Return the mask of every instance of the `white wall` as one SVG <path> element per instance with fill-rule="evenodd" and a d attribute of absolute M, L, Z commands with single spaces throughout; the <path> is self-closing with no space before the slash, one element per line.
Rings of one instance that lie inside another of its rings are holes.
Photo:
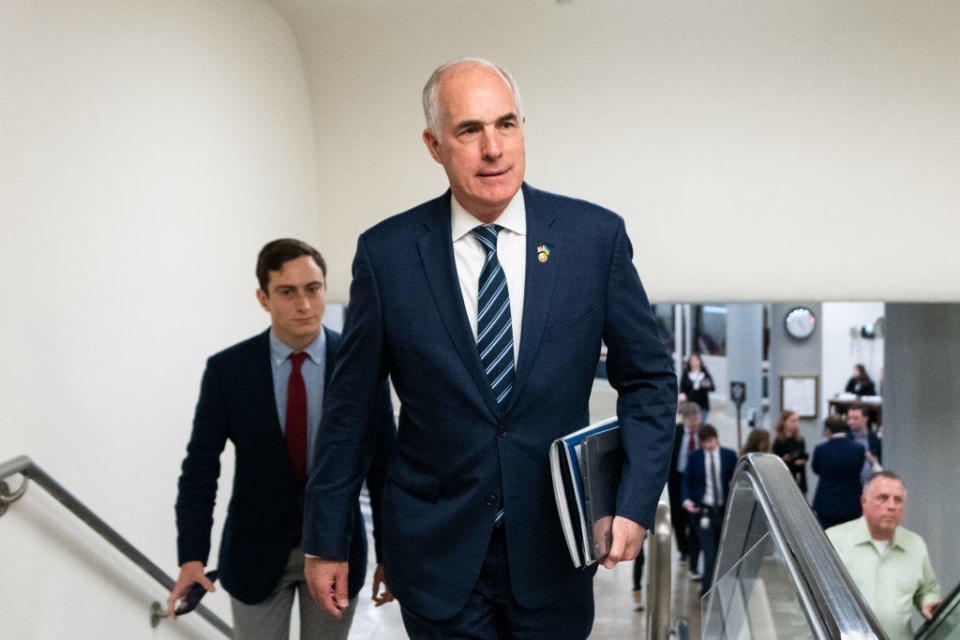
<path fill-rule="evenodd" d="M 863 303 L 823 303 L 820 326 L 822 351 L 821 412 L 823 416 L 829 415 L 828 408 L 829 399 L 843 390 L 852 374 L 854 365 L 859 363 L 864 365 L 876 386 L 879 382 L 879 376 L 884 360 L 884 338 L 866 339 L 859 336 L 859 328 L 864 325 L 875 323 L 877 319 L 884 316 L 884 302 L 865 302 Z M 858 331 L 857 337 L 851 337 L 851 330 L 855 326 Z"/>
<path fill-rule="evenodd" d="M 254 300 L 256 252 L 266 240 L 290 234 L 324 245 L 318 213 L 317 169 L 309 98 L 296 44 L 284 19 L 268 4 L 231 0 L 128 0 L 33 0 L 0 3 L 0 260 L 5 285 L 0 327 L 0 406 L 0 460 L 27 453 L 130 540 L 171 573 L 176 570 L 174 514 L 176 484 L 206 356 L 267 326 L 268 318 Z M 75 623 L 119 601 L 109 579 L 95 579 L 81 561 L 66 566 L 57 523 L 48 535 L 22 507 L 0 519 L 0 598 L 4 611 L 24 605 L 29 613 L 10 627 L 6 613 L 2 635 L 12 637 L 146 637 L 146 610 L 119 618 L 108 635 L 73 634 Z M 145 578 L 129 579 L 118 569 L 122 585 L 148 583 Z M 230 620 L 222 593 L 212 603 Z M 24 583 L 45 588 L 24 594 Z M 229 455 L 223 476 L 232 476 Z M 26 500 L 41 499 L 35 487 Z"/>
<path fill-rule="evenodd" d="M 938 276 L 958 272 L 960 261 L 953 245 L 960 228 L 955 209 L 960 197 L 960 127 L 956 127 L 956 104 L 960 103 L 960 47 L 955 46 L 960 4 L 947 0 L 919 3 L 817 0 L 799 3 L 705 0 L 689 2 L 494 0 L 483 2 L 404 0 L 270 0 L 290 20 L 304 56 L 315 112 L 325 227 L 338 239 L 331 262 L 342 265 L 352 258 L 356 233 L 377 221 L 443 191 L 444 176 L 422 147 L 419 92 L 434 65 L 464 54 L 487 56 L 510 68 L 520 82 L 527 114 L 528 180 L 536 186 L 592 199 L 625 215 L 642 275 L 654 301 L 901 300 L 960 300 L 960 279 Z M 335 296 L 346 297 L 346 273 L 333 279 Z"/>

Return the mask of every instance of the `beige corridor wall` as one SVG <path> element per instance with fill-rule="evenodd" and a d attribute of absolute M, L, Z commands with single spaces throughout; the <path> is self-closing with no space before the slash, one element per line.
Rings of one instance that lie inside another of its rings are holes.
<path fill-rule="evenodd" d="M 267 318 L 254 301 L 254 260 L 262 242 L 284 234 L 321 242 L 311 111 L 298 49 L 285 20 L 268 4 L 234 0 L 16 0 L 0 3 L 0 269 L 4 280 L 0 335 L 0 460 L 27 453 L 168 572 L 176 572 L 173 506 L 178 476 L 205 356 L 266 327 Z M 163 594 L 59 512 L 35 486 L 0 522 L 1 601 L 4 638 L 148 637 L 147 605 Z M 222 592 L 210 601 L 230 620 Z M 223 472 L 229 486 L 231 455 Z"/>
<path fill-rule="evenodd" d="M 954 239 L 960 232 L 960 122 L 955 105 L 960 104 L 960 4 L 948 0 L 914 3 L 881 0 L 785 2 L 636 2 L 632 0 L 492 0 L 481 2 L 438 0 L 270 0 L 290 21 L 304 55 L 315 110 L 324 226 L 338 239 L 330 253 L 337 264 L 351 259 L 358 231 L 443 190 L 443 173 L 428 157 L 420 140 L 419 91 L 435 64 L 462 55 L 488 56 L 511 69 L 521 85 L 527 116 L 528 180 L 536 186 L 592 199 L 626 216 L 641 273 L 654 300 L 960 300 L 960 265 Z M 343 299 L 348 279 L 338 273 L 332 290 Z"/>

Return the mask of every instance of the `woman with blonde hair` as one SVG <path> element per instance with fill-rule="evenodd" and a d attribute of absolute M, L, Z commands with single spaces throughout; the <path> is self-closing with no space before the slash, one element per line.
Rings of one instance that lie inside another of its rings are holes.
<path fill-rule="evenodd" d="M 802 493 L 806 497 L 807 490 L 806 469 L 805 464 L 809 457 L 805 447 L 805 442 L 799 434 L 799 417 L 795 411 L 787 410 L 781 412 L 775 428 L 775 438 L 772 449 L 774 454 L 780 456 L 786 464 Z"/>

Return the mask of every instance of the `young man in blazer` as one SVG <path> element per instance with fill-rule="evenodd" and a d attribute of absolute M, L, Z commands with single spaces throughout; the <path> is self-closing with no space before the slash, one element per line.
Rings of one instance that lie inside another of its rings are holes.
<path fill-rule="evenodd" d="M 548 462 L 550 442 L 589 423 L 589 400 L 602 340 L 608 345 L 607 376 L 619 393 L 618 410 L 625 458 L 607 567 L 635 558 L 652 519 L 668 472 L 676 406 L 676 376 L 634 265 L 622 218 L 596 205 L 540 191 L 524 183 L 524 119 L 514 83 L 506 71 L 484 60 L 461 60 L 437 69 L 423 90 L 427 128 L 422 135 L 430 154 L 445 169 L 451 189 L 444 195 L 376 225 L 358 239 L 343 346 L 330 387 L 321 455 L 307 491 L 303 548 L 309 553 L 307 575 L 314 597 L 334 614 L 346 604 L 343 588 L 348 579 L 349 506 L 355 500 L 370 451 L 366 429 L 371 397 L 388 373 L 402 401 L 398 437 L 384 493 L 384 556 L 386 580 L 399 601 L 407 633 L 413 638 L 471 637 L 586 638 L 593 622 L 592 568 L 575 570 L 569 558 L 556 509 Z"/>
<path fill-rule="evenodd" d="M 698 520 L 698 534 L 704 558 L 703 572 L 700 595 L 704 595 L 711 586 L 717 551 L 730 490 L 730 485 L 736 465 L 737 455 L 732 449 L 720 447 L 716 429 L 708 423 L 699 430 L 701 448 L 690 454 L 683 480 L 683 508 Z"/>
<path fill-rule="evenodd" d="M 304 493 L 310 455 L 316 449 L 325 387 L 331 375 L 341 335 L 324 327 L 326 264 L 317 250 L 300 240 L 282 239 L 267 243 L 259 254 L 256 271 L 260 286 L 255 295 L 272 319 L 270 329 L 212 356 L 207 362 L 186 457 L 183 462 L 176 505 L 180 575 L 167 601 L 170 613 L 195 581 L 212 591 L 213 586 L 203 573 L 209 555 L 212 514 L 220 469 L 219 459 L 227 440 L 233 441 L 236 453 L 234 482 L 219 554 L 220 580 L 230 595 L 234 621 L 234 638 L 288 638 L 293 594 L 299 589 L 302 638 L 346 639 L 357 595 L 364 580 L 367 554 L 365 530 L 356 498 L 349 507 L 349 526 L 352 536 L 347 554 L 351 570 L 346 615 L 337 618 L 317 607 L 308 594 L 303 577 L 304 556 L 300 546 Z M 368 416 L 373 461 L 364 472 L 377 524 L 384 479 L 394 437 L 394 422 L 388 392 L 382 384 L 370 401 Z M 379 526 L 375 524 L 378 560 L 380 556 Z M 375 583 L 374 599 L 390 598 L 389 594 L 380 595 Z M 379 565 L 375 578 L 383 580 Z"/>

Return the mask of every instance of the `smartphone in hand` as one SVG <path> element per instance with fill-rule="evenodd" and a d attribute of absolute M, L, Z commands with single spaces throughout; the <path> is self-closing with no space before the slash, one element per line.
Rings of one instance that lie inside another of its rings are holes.
<path fill-rule="evenodd" d="M 201 583 L 196 582 L 191 585 L 175 610 L 175 614 L 178 616 L 191 612 L 196 608 L 207 591 Z M 219 570 L 213 570 L 205 574 L 208 579 L 214 583 L 217 579 L 219 574 Z"/>

